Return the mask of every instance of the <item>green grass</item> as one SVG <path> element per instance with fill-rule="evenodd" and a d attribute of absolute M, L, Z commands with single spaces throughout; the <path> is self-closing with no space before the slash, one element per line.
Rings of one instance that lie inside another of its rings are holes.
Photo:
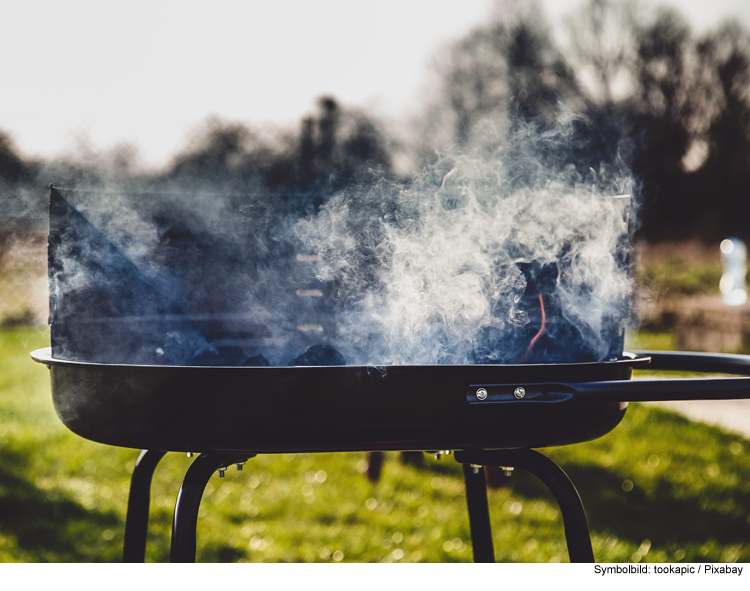
<path fill-rule="evenodd" d="M 202 561 L 471 561 L 472 553 L 460 466 L 450 457 L 439 462 L 427 457 L 423 468 L 402 465 L 395 454 L 388 454 L 380 482 L 371 485 L 363 475 L 364 453 L 263 456 L 250 460 L 243 471 L 230 470 L 225 478 L 212 477 L 202 504 L 198 530 L 198 559 Z M 601 561 L 750 561 L 750 441 L 651 407 L 632 405 L 621 425 L 610 434 L 594 442 L 543 451 L 561 464 L 576 484 L 587 509 L 596 558 Z M 121 553 L 129 477 L 138 451 L 104 446 L 84 440 L 67 431 L 53 413 L 47 369 L 30 361 L 28 351 L 48 343 L 46 331 L 28 328 L 0 331 L 0 561 L 118 561 Z M 567 561 L 560 511 L 549 493 L 531 476 L 519 470 L 489 494 L 497 559 L 504 561 Z M 181 478 L 191 461 L 182 454 L 169 454 L 157 468 L 152 491 L 152 512 L 147 561 L 168 560 L 171 516 Z"/>
<path fill-rule="evenodd" d="M 672 351 L 677 350 L 677 341 L 675 335 L 671 333 L 657 332 L 651 332 L 639 331 L 641 332 L 627 333 L 625 340 L 625 351 L 647 350 L 658 351 Z"/>

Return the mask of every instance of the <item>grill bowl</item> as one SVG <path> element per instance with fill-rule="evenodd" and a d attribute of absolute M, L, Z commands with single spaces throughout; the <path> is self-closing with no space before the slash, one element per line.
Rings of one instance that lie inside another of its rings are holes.
<path fill-rule="evenodd" d="M 649 364 L 649 358 L 625 353 L 620 360 L 596 363 L 533 365 L 437 365 L 278 367 L 215 367 L 119 365 L 54 359 L 49 348 L 33 352 L 33 359 L 50 367 L 54 405 L 60 418 L 69 429 L 87 439 L 115 446 L 168 451 L 274 453 L 386 450 L 491 449 L 553 446 L 586 441 L 605 435 L 622 420 L 628 403 L 613 401 L 579 404 L 526 401 L 507 405 L 470 405 L 467 400 L 472 384 L 488 383 L 521 386 L 527 383 L 630 380 L 634 367 Z"/>

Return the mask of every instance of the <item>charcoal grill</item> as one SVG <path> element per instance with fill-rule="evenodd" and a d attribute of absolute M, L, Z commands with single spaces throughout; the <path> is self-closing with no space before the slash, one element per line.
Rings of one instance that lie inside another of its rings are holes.
<path fill-rule="evenodd" d="M 659 352 L 626 353 L 619 361 L 596 363 L 502 366 L 282 367 L 204 367 L 136 366 L 58 360 L 48 348 L 33 352 L 33 359 L 50 367 L 54 405 L 63 423 L 78 435 L 104 444 L 144 449 L 134 470 L 126 529 L 124 560 L 144 560 L 150 479 L 159 460 L 168 451 L 199 453 L 184 479 L 175 509 L 171 556 L 173 561 L 195 560 L 195 531 L 201 495 L 212 473 L 261 453 L 399 450 L 456 450 L 455 457 L 464 467 L 475 561 L 487 562 L 494 560 L 483 466 L 514 466 L 530 470 L 550 488 L 561 506 L 571 561 L 594 561 L 585 514 L 578 493 L 561 468 L 531 448 L 562 445 L 592 440 L 612 430 L 623 418 L 629 401 L 750 398 L 750 377 L 630 381 L 633 369 L 668 370 L 750 375 L 750 356 Z"/>
<path fill-rule="evenodd" d="M 330 354 L 331 363 L 308 364 L 302 355 L 288 366 L 273 365 L 257 354 L 242 361 L 260 346 L 287 357 L 292 347 L 307 347 L 316 337 L 303 330 L 280 344 L 264 327 L 244 325 L 219 306 L 197 315 L 196 310 L 216 302 L 183 291 L 179 297 L 162 297 L 172 286 L 144 274 L 74 207 L 59 190 L 51 188 L 50 260 L 52 347 L 33 352 L 33 359 L 50 367 L 54 406 L 63 423 L 76 434 L 99 443 L 143 450 L 134 468 L 126 525 L 124 561 L 144 560 L 151 476 L 165 452 L 198 453 L 181 486 L 174 513 L 171 560 L 195 561 L 197 516 L 202 493 L 212 473 L 264 453 L 409 450 L 455 450 L 455 458 L 463 464 L 475 561 L 494 560 L 483 466 L 523 467 L 548 485 L 561 506 L 571 561 L 594 561 L 584 509 L 576 489 L 559 466 L 532 448 L 571 444 L 598 438 L 619 425 L 630 401 L 750 398 L 750 377 L 631 381 L 633 369 L 650 369 L 750 375 L 750 356 L 655 352 L 621 353 L 598 362 L 442 365 L 346 365 Z M 166 355 L 158 340 L 148 342 L 148 335 L 169 336 L 176 326 L 186 334 L 212 335 L 220 353 L 193 363 L 177 363 L 181 350 Z M 60 260 L 69 252 L 95 282 L 62 297 L 61 283 L 75 281 Z M 330 315 L 323 298 L 302 308 L 317 330 L 324 330 Z M 185 232 L 170 221 L 167 255 Z M 616 324 L 609 328 L 614 350 L 622 351 L 622 329 Z M 172 277 L 190 276 L 191 264 L 174 263 Z M 228 292 L 223 303 L 231 302 L 236 294 Z M 109 362 L 125 354 L 125 362 Z"/>

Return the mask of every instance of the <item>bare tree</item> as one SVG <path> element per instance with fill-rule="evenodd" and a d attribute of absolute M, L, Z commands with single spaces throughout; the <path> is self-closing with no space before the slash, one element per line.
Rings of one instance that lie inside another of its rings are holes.
<path fill-rule="evenodd" d="M 474 30 L 447 49 L 438 61 L 436 68 L 438 83 L 436 98 L 428 108 L 423 125 L 425 152 L 448 144 L 479 146 L 488 139 L 495 141 L 498 135 L 497 130 L 516 120 L 554 121 L 562 105 L 574 99 L 578 94 L 575 76 L 557 47 L 541 7 L 535 3 L 506 2 L 499 4 L 489 23 Z"/>
<path fill-rule="evenodd" d="M 706 152 L 704 161 L 697 173 L 706 191 L 710 192 L 715 210 L 724 213 L 715 225 L 722 234 L 740 234 L 746 237 L 750 236 L 750 224 L 747 220 L 750 214 L 750 33 L 735 22 L 727 22 L 698 43 L 701 78 L 698 87 L 703 91 L 692 94 L 696 112 L 703 114 L 701 120 L 704 133 L 697 138 L 704 143 Z"/>
<path fill-rule="evenodd" d="M 565 20 L 568 43 L 568 55 L 575 68 L 577 76 L 589 99 L 596 103 L 611 106 L 615 101 L 622 100 L 632 93 L 632 70 L 636 60 L 635 55 L 639 8 L 637 0 L 589 0 Z"/>

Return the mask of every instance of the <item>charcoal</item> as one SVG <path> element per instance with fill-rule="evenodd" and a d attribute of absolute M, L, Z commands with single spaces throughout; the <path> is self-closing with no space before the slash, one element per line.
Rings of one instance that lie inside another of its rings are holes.
<path fill-rule="evenodd" d="M 255 355 L 245 360 L 242 364 L 244 366 L 270 366 L 269 361 L 262 355 Z"/>
<path fill-rule="evenodd" d="M 318 344 L 310 347 L 302 354 L 289 362 L 288 366 L 337 366 L 346 365 L 346 361 L 342 355 L 332 347 L 328 345 L 322 345 Z"/>

